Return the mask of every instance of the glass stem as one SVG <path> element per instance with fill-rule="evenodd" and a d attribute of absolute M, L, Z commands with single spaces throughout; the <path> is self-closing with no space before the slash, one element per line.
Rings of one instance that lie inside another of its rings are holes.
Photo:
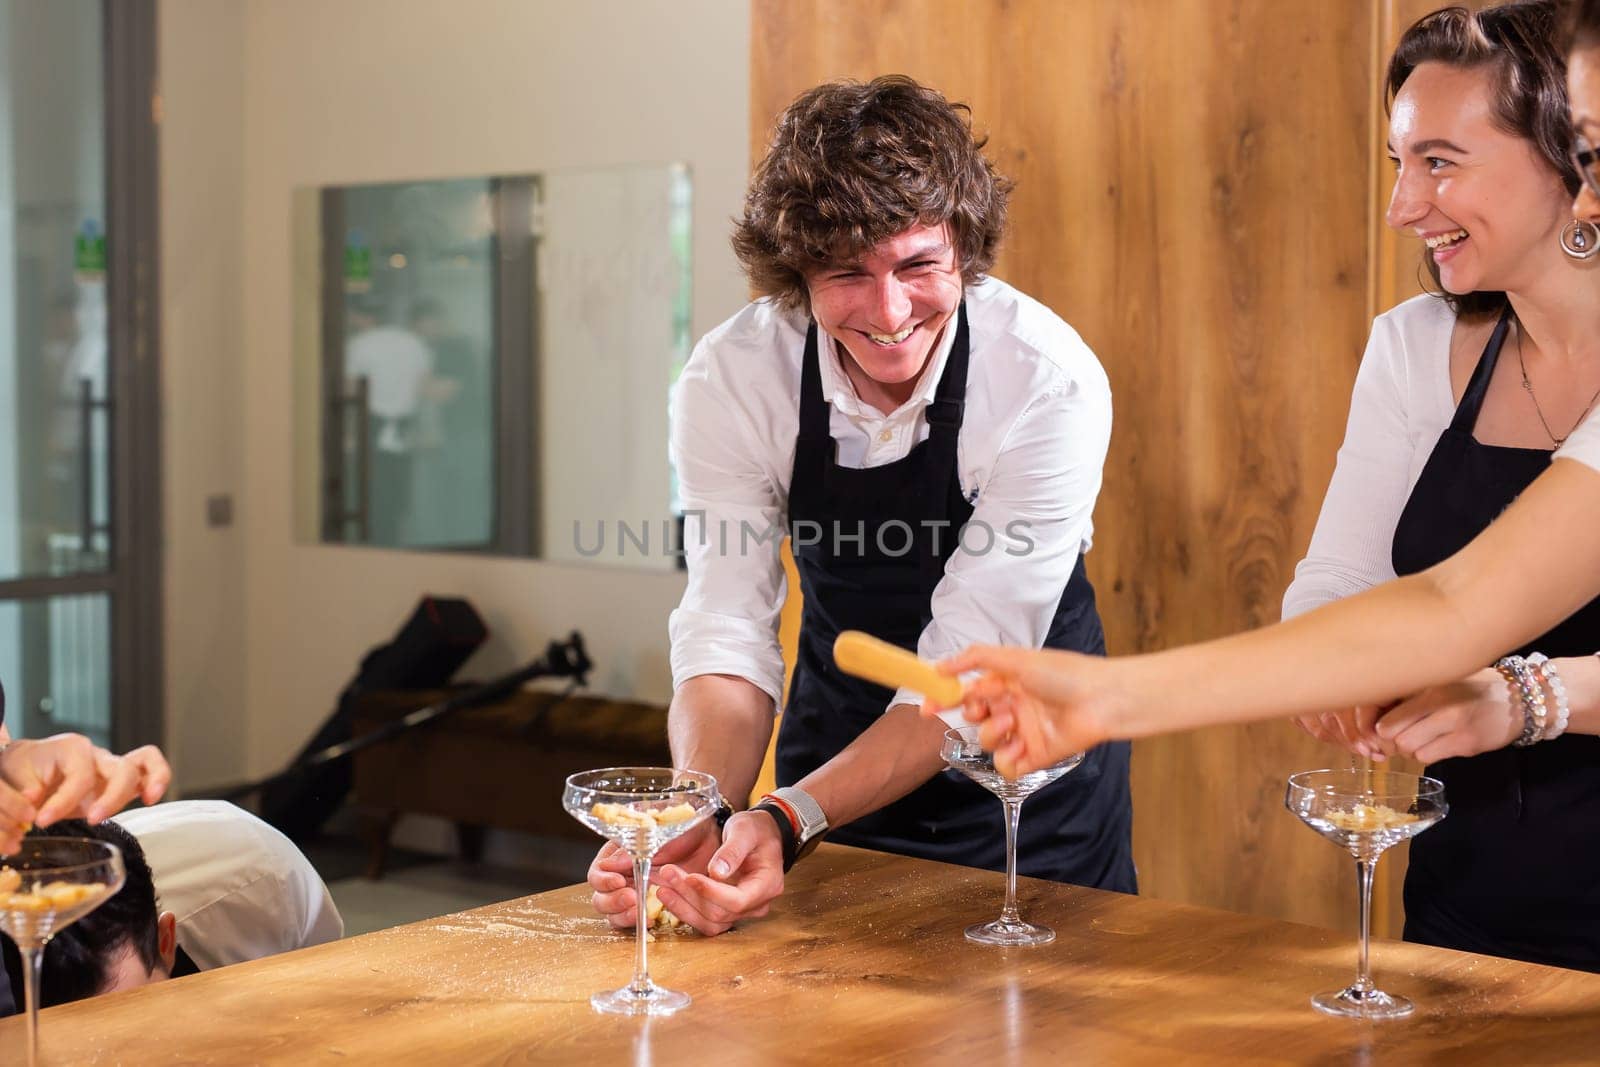
<path fill-rule="evenodd" d="M 1369 993 L 1374 989 L 1370 974 L 1369 958 L 1371 915 L 1371 901 L 1374 879 L 1375 860 L 1357 859 L 1357 875 L 1360 906 L 1360 936 L 1357 980 L 1352 988 L 1361 993 Z"/>
<path fill-rule="evenodd" d="M 38 1051 L 38 1030 L 39 994 L 42 978 L 43 945 L 36 945 L 26 951 L 26 960 L 23 971 L 25 1009 L 27 1016 L 27 1060 L 29 1067 L 36 1067 Z"/>
<path fill-rule="evenodd" d="M 635 972 L 629 986 L 630 992 L 642 996 L 647 995 L 651 987 L 647 966 L 647 948 L 649 920 L 647 914 L 647 903 L 651 865 L 651 857 L 634 855 L 633 859 L 634 867 L 634 882 L 637 895 Z"/>
<path fill-rule="evenodd" d="M 1022 799 L 1003 799 L 1006 825 L 1006 847 L 1007 885 L 1005 902 L 1001 918 L 1002 922 L 1021 923 L 1017 905 L 1017 839 Z"/>

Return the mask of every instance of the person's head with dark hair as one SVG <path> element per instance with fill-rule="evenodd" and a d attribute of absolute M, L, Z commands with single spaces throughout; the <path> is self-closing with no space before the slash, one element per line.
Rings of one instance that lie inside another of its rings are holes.
<path fill-rule="evenodd" d="M 785 309 L 809 311 L 821 329 L 849 352 L 856 367 L 845 366 L 860 391 L 877 383 L 896 395 L 910 392 L 966 287 L 981 281 L 994 262 L 1005 226 L 1010 184 L 983 153 L 984 139 L 973 135 L 968 108 L 905 76 L 883 76 L 866 83 L 846 80 L 826 83 L 801 94 L 779 118 L 769 150 L 754 172 L 731 243 L 755 291 Z"/>
<path fill-rule="evenodd" d="M 1390 116 L 1390 152 L 1400 168 L 1387 219 L 1394 228 L 1426 239 L 1425 263 L 1435 285 L 1459 316 L 1497 315 L 1506 305 L 1506 292 L 1528 281 L 1530 274 L 1560 260 L 1560 233 L 1574 221 L 1568 206 L 1580 182 L 1570 154 L 1572 140 L 1560 32 L 1562 14 L 1558 0 L 1519 0 L 1474 12 L 1462 7 L 1445 8 L 1423 17 L 1404 33 L 1390 61 L 1386 77 Z"/>
<path fill-rule="evenodd" d="M 111 819 L 94 825 L 81 820 L 67 820 L 29 834 L 89 838 L 114 844 L 121 850 L 125 871 L 125 884 L 116 894 L 50 939 L 45 949 L 40 996 L 41 1006 L 47 1007 L 115 991 L 134 988 L 171 977 L 176 957 L 176 924 L 173 914 L 159 912 L 151 870 L 138 840 Z M 4 940 L 5 967 L 13 990 L 22 990 L 21 960 L 9 939 Z"/>
<path fill-rule="evenodd" d="M 914 227 L 947 227 L 956 260 L 967 285 L 977 281 L 992 267 L 1005 226 L 1010 182 L 999 175 L 982 150 L 987 141 L 973 135 L 969 108 L 905 76 L 882 76 L 865 83 L 845 79 L 820 85 L 800 95 L 779 118 L 768 152 L 756 169 L 733 238 L 733 248 L 756 291 L 794 309 L 808 306 L 807 276 L 823 268 L 856 260 L 883 242 Z"/>

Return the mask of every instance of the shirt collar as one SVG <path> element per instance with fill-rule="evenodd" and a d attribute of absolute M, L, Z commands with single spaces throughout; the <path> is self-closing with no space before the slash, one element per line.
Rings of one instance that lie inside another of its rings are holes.
<path fill-rule="evenodd" d="M 840 345 L 818 326 L 819 373 L 824 400 L 847 414 L 855 416 L 870 415 L 876 418 L 886 417 L 874 407 L 870 409 L 858 396 L 853 384 L 844 372 L 840 360 L 850 358 Z M 953 346 L 959 318 L 959 309 L 947 322 L 933 351 L 931 360 L 920 376 L 912 396 L 890 416 L 897 415 L 914 407 L 924 407 L 931 403 Z"/>

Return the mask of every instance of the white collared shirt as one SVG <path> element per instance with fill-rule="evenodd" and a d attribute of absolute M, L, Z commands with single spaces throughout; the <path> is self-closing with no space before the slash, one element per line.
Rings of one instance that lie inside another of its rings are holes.
<path fill-rule="evenodd" d="M 970 354 L 964 416 L 956 451 L 962 493 L 974 504 L 974 513 L 931 598 L 932 620 L 918 640 L 919 655 L 940 660 L 976 642 L 1040 647 L 1078 556 L 1088 549 L 1111 425 L 1110 387 L 1100 363 L 1074 330 L 1046 307 L 995 278 L 966 288 Z M 799 423 L 800 381 L 808 317 L 760 299 L 702 338 L 673 392 L 671 443 L 687 524 L 684 540 L 690 582 L 669 624 L 674 685 L 705 673 L 747 678 L 781 705 L 784 669 L 776 631 L 787 585 L 775 542 L 761 537 L 784 526 Z M 825 334 L 819 336 L 821 382 L 840 465 L 858 469 L 899 461 L 930 435 L 926 414 L 954 341 L 953 317 L 909 400 L 888 416 L 859 400 Z M 902 689 L 891 703 L 920 702 L 920 694 Z"/>
<path fill-rule="evenodd" d="M 120 813 L 113 818 L 139 842 L 151 870 L 160 911 L 174 913 L 179 944 L 202 971 L 335 940 L 343 935 L 343 922 L 322 879 L 299 849 L 285 835 L 250 813 L 224 801 L 176 800 Z"/>

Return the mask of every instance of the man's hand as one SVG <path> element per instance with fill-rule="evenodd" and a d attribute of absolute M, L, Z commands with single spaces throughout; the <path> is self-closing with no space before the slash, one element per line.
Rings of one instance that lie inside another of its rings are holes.
<path fill-rule="evenodd" d="M 731 817 L 720 840 L 712 820 L 666 844 L 654 857 L 651 879 L 665 908 L 708 937 L 725 932 L 741 919 L 763 917 L 783 888 L 782 847 L 776 826 L 768 814 L 745 812 Z M 637 896 L 633 883 L 631 856 L 609 841 L 590 866 L 588 881 L 593 889 L 592 904 L 616 928 L 631 928 L 638 919 Z"/>
<path fill-rule="evenodd" d="M 613 841 L 607 841 L 590 865 L 587 880 L 593 890 L 592 904 L 616 929 L 633 928 L 637 918 L 637 896 L 633 883 L 633 859 Z M 715 821 L 707 818 L 702 824 L 670 841 L 657 852 L 653 860 L 652 883 L 657 882 L 662 864 L 672 863 L 703 872 L 721 845 Z M 669 907 L 681 918 L 687 918 Z"/>
<path fill-rule="evenodd" d="M 727 931 L 739 920 L 764 917 L 784 888 L 782 842 L 772 817 L 764 812 L 742 812 L 734 815 L 725 826 L 722 841 L 701 874 L 689 864 L 668 863 L 652 873 L 652 883 L 660 886 L 659 896 L 665 908 L 708 937 Z"/>
<path fill-rule="evenodd" d="M 1503 676 L 1494 668 L 1486 668 L 1459 681 L 1427 689 L 1401 703 L 1382 717 L 1377 726 L 1377 734 L 1396 750 L 1427 763 L 1453 757 L 1474 755 L 1503 748 L 1522 735 L 1523 721 L 1520 698 L 1509 696 Z"/>
<path fill-rule="evenodd" d="M 67 733 L 36 740 L 24 739 L 11 742 L 0 754 L 0 854 L 15 851 L 28 824 L 46 827 L 63 818 L 82 817 L 95 824 L 120 810 L 137 796 L 149 805 L 162 797 L 171 779 L 170 767 L 158 749 L 147 745 L 119 757 L 94 745 L 84 735 Z"/>

